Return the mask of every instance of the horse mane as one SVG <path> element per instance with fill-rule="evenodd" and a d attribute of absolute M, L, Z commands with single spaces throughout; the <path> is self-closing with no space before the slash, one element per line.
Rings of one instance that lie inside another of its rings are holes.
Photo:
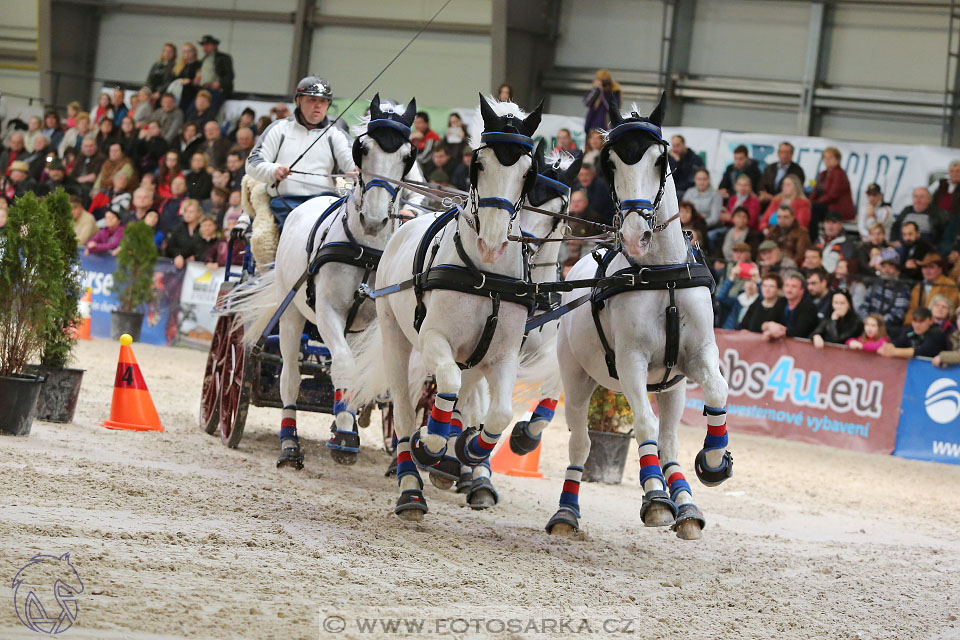
<path fill-rule="evenodd" d="M 570 167 L 575 160 L 575 156 L 564 150 L 559 150 L 555 149 L 544 155 L 544 166 L 540 168 L 542 173 L 551 168 L 559 172 L 564 171 Z"/>
<path fill-rule="evenodd" d="M 512 115 L 521 120 L 525 119 L 529 114 L 519 107 L 516 103 L 508 101 L 501 102 L 496 100 L 492 95 L 487 95 L 482 98 L 487 101 L 488 106 L 500 117 L 508 115 Z M 481 133 L 474 133 L 469 135 L 469 144 L 473 150 L 479 149 L 483 144 L 480 137 Z M 475 111 L 477 119 L 481 122 L 483 121 L 479 104 Z"/>

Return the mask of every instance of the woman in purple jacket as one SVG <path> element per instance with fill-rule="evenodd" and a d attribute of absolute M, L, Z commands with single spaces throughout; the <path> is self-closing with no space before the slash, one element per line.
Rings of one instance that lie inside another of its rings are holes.
<path fill-rule="evenodd" d="M 609 70 L 601 69 L 596 72 L 591 91 L 584 97 L 583 102 L 588 109 L 585 121 L 585 131 L 588 135 L 593 129 L 609 129 L 609 108 L 611 104 L 619 109 L 622 101 L 621 86 L 613 80 Z"/>
<path fill-rule="evenodd" d="M 116 255 L 123 235 L 124 228 L 121 224 L 121 220 L 118 214 L 111 210 L 107 210 L 104 216 L 105 227 L 100 230 L 88 241 L 85 251 L 85 255 L 107 253 L 108 251 L 112 255 Z"/>

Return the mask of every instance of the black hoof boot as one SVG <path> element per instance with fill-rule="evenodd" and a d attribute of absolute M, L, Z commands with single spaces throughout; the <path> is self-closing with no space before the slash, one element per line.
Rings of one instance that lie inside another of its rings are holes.
<path fill-rule="evenodd" d="M 499 495 L 489 478 L 485 477 L 481 477 L 473 480 L 467 496 L 467 503 L 473 509 L 478 510 L 490 508 L 499 504 Z"/>
<path fill-rule="evenodd" d="M 460 473 L 459 477 L 456 484 L 456 493 L 460 494 L 469 493 L 473 480 L 472 471 L 465 471 Z"/>
<path fill-rule="evenodd" d="M 672 531 L 677 531 L 680 525 L 685 521 L 692 520 L 699 524 L 700 529 L 705 528 L 706 523 L 702 513 L 696 505 L 692 503 L 687 503 L 678 506 L 676 520 L 672 527 Z"/>
<path fill-rule="evenodd" d="M 525 455 L 535 450 L 539 444 L 541 439 L 542 433 L 533 438 L 529 431 L 529 422 L 525 421 L 520 421 L 515 424 L 510 437 L 509 444 L 511 451 L 515 454 L 521 456 Z"/>
<path fill-rule="evenodd" d="M 441 461 L 446 451 L 446 444 L 440 452 L 434 454 L 428 450 L 421 438 L 420 430 L 417 430 L 410 439 L 411 455 L 415 463 L 421 467 L 432 467 Z"/>
<path fill-rule="evenodd" d="M 546 532 L 551 535 L 561 535 L 579 532 L 579 520 L 580 514 L 568 507 L 561 506 L 555 514 L 549 520 L 545 528 Z"/>
<path fill-rule="evenodd" d="M 455 454 L 457 458 L 462 464 L 470 466 L 475 466 L 483 462 L 487 457 L 476 458 L 467 451 L 467 445 L 473 438 L 479 434 L 479 430 L 474 427 L 470 427 L 463 430 L 457 438 L 455 442 Z"/>
<path fill-rule="evenodd" d="M 415 521 L 420 521 L 428 511 L 428 507 L 421 490 L 417 489 L 412 489 L 403 491 L 397 501 L 394 511 L 397 516 L 404 520 Z"/>
<path fill-rule="evenodd" d="M 277 468 L 286 467 L 291 467 L 298 470 L 304 468 L 304 457 L 298 439 L 286 439 L 281 441 L 281 453 L 277 460 L 276 464 Z"/>
<path fill-rule="evenodd" d="M 640 512 L 640 516 L 646 526 L 666 526 L 671 525 L 675 522 L 677 514 L 677 506 L 672 500 L 667 492 L 663 490 L 652 490 L 644 493 Z M 670 514 L 669 520 L 647 523 L 645 517 L 650 509 L 655 505 L 661 505 L 669 510 Z"/>
<path fill-rule="evenodd" d="M 390 464 L 384 474 L 385 477 L 395 476 L 397 472 L 398 460 L 395 454 Z"/>
<path fill-rule="evenodd" d="M 459 478 L 459 471 L 461 466 L 458 460 L 451 456 L 446 455 L 435 465 L 428 468 L 429 478 L 432 485 L 442 490 L 449 490 Z"/>
<path fill-rule="evenodd" d="M 711 468 L 707 466 L 706 457 L 707 450 L 703 449 L 696 455 L 694 468 L 700 482 L 706 486 L 713 487 L 722 483 L 733 475 L 733 461 L 731 452 L 726 449 L 720 466 L 716 468 Z"/>
<path fill-rule="evenodd" d="M 338 429 L 335 420 L 331 427 L 331 436 L 325 445 L 330 449 L 330 453 L 333 460 L 339 464 L 346 465 L 352 465 L 356 463 L 358 456 L 360 444 L 359 432 Z"/>

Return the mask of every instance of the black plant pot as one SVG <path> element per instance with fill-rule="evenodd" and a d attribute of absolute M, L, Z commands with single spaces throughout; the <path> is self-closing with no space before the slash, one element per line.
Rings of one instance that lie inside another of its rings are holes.
<path fill-rule="evenodd" d="M 37 404 L 36 418 L 42 420 L 63 423 L 72 422 L 79 396 L 83 375 L 85 370 L 81 369 L 48 367 L 43 365 L 32 365 L 27 368 L 30 373 L 39 375 L 46 378 L 41 390 Z"/>
<path fill-rule="evenodd" d="M 0 377 L 0 433 L 11 435 L 29 435 L 34 417 L 38 398 L 43 382 L 43 378 L 35 375 L 15 375 L 8 377 Z"/>
<path fill-rule="evenodd" d="M 633 437 L 632 433 L 607 432 L 590 430 L 589 434 L 591 445 L 590 452 L 584 466 L 582 480 L 588 482 L 599 482 L 607 484 L 617 484 L 621 483 L 626 460 Z"/>
<path fill-rule="evenodd" d="M 111 312 L 111 340 L 119 340 L 123 334 L 130 334 L 134 342 L 139 342 L 143 320 L 143 314 L 138 312 L 126 312 L 115 310 Z"/>

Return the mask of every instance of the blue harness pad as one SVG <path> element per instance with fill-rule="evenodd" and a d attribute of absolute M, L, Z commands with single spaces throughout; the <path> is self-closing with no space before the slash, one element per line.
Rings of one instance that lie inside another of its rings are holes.
<path fill-rule="evenodd" d="M 315 194 L 307 195 L 284 195 L 271 198 L 270 203 L 270 209 L 280 230 L 282 231 L 287 216 L 298 206 L 311 199 L 322 196 L 330 196 L 341 197 L 336 193 L 327 191 Z"/>

